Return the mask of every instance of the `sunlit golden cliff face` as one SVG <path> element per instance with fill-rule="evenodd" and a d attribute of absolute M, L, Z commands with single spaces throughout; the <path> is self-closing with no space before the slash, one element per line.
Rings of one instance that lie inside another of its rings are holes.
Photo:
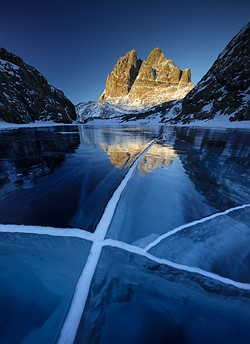
<path fill-rule="evenodd" d="M 99 98 L 99 102 L 108 102 L 114 104 L 121 104 L 128 105 L 132 107 L 151 106 L 174 100 L 183 98 L 192 90 L 194 86 L 191 82 L 191 72 L 189 68 L 182 70 L 175 65 L 173 60 L 167 59 L 160 48 L 155 48 L 150 53 L 147 60 L 143 61 L 137 58 L 136 50 L 131 50 L 125 55 L 119 58 L 111 73 L 107 76 L 106 86 L 104 91 Z"/>
<path fill-rule="evenodd" d="M 173 161 L 177 156 L 176 152 L 172 147 L 168 147 L 157 144 L 154 144 L 141 160 L 138 166 L 139 171 L 141 176 L 146 176 L 150 172 L 158 168 L 165 167 L 171 165 Z M 146 148 L 147 144 L 131 143 L 128 142 L 123 144 L 107 145 L 103 143 L 102 147 L 109 156 L 111 163 L 120 169 L 126 167 L 130 167 L 135 160 L 144 149 Z"/>

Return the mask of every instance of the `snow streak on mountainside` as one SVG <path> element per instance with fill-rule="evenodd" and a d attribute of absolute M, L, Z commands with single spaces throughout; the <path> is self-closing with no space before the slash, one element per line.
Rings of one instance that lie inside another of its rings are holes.
<path fill-rule="evenodd" d="M 65 96 L 62 91 L 59 90 L 48 84 L 47 80 L 34 68 L 24 63 L 22 59 L 0 47 L 0 120 L 12 123 L 28 123 L 36 120 L 51 121 L 65 123 L 70 123 L 76 119 L 76 115 L 74 106 Z"/>

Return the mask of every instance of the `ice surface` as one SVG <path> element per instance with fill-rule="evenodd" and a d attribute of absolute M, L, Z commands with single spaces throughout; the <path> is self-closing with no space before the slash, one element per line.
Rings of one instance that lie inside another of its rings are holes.
<path fill-rule="evenodd" d="M 188 178 L 178 157 L 174 152 L 172 148 L 165 147 L 165 154 L 159 158 L 159 162 L 153 154 L 153 162 L 150 161 L 150 150 L 145 156 L 139 166 L 138 170 L 123 194 L 110 227 L 108 234 L 109 237 L 131 243 L 152 234 L 157 235 L 164 233 L 182 224 L 207 215 L 215 211 L 213 208 L 205 204 L 204 199 L 195 189 L 192 183 Z M 169 159 L 165 159 L 170 149 L 171 153 Z"/>
<path fill-rule="evenodd" d="M 49 224 L 47 209 L 51 206 L 51 218 L 56 220 L 69 216 L 64 226 L 79 227 L 85 222 L 92 228 L 99 222 L 96 232 L 92 233 L 71 228 L 56 228 L 35 226 L 0 225 L 0 280 L 0 303 L 4 308 L 0 312 L 0 341 L 19 343 L 51 343 L 56 341 L 60 344 L 83 343 L 168 343 L 248 343 L 250 315 L 249 250 L 249 134 L 245 131 L 200 130 L 188 128 L 159 127 L 155 128 L 104 128 L 66 126 L 32 131 L 32 143 L 27 145 L 22 135 L 25 131 L 18 131 L 15 135 L 4 132 L 2 137 L 10 135 L 11 139 L 1 151 L 0 167 L 2 202 L 8 200 L 10 209 L 30 219 L 38 209 Z M 152 140 L 159 138 L 142 157 L 138 158 Z M 54 197 L 53 192 L 58 192 L 55 207 L 49 200 Z M 68 185 L 69 191 L 62 198 L 60 192 Z M 33 207 L 27 207 L 33 191 Z M 108 237 L 104 237 L 111 221 Z M 21 162 L 16 158 L 18 154 L 22 157 Z M 26 193 L 27 197 L 19 198 Z M 10 312 L 5 311 L 9 306 Z"/>
<path fill-rule="evenodd" d="M 138 171 L 128 185 L 123 194 L 108 232 L 108 237 L 132 243 L 153 234 L 158 235 L 166 232 L 178 226 L 228 208 L 247 203 L 249 199 L 249 190 L 250 186 L 248 157 L 249 151 L 248 146 L 249 134 L 245 132 L 198 130 L 187 128 L 173 128 L 163 131 L 163 139 L 158 141 L 143 158 L 138 167 Z"/>
<path fill-rule="evenodd" d="M 58 335 L 71 301 L 77 281 L 89 253 L 90 245 L 87 241 L 75 238 L 63 238 L 44 235 L 17 233 L 0 233 L 0 306 L 0 339 L 1 343 L 54 343 Z"/>
<path fill-rule="evenodd" d="M 170 236 L 162 241 L 157 245 L 149 250 L 149 253 L 172 261 L 178 263 L 200 268 L 234 280 L 250 283 L 250 251 L 249 247 L 250 239 L 250 233 L 249 226 L 241 222 L 239 218 L 236 220 L 229 215 L 225 215 L 185 229 Z M 249 208 L 236 212 L 247 213 L 250 220 L 250 208 Z"/>
<path fill-rule="evenodd" d="M 196 225 L 203 224 L 203 223 L 214 219 L 221 216 L 227 215 L 238 210 L 244 209 L 250 207 L 250 204 L 244 204 L 236 207 L 230 208 L 222 212 L 218 212 L 208 216 L 202 218 L 198 220 L 193 221 L 177 227 L 161 235 L 156 237 L 155 240 L 150 241 L 147 246 L 144 246 L 146 251 L 150 250 L 153 247 L 157 245 L 163 240 L 168 237 L 173 235 L 185 229 L 192 227 Z"/>
<path fill-rule="evenodd" d="M 103 251 L 96 271 L 87 303 L 78 331 L 75 343 L 139 343 L 232 343 L 247 343 L 249 336 L 250 307 L 249 292 L 239 290 L 197 275 L 178 271 L 172 268 L 168 268 L 143 257 L 114 248 L 106 247 Z"/>
<path fill-rule="evenodd" d="M 77 331 L 86 302 L 89 292 L 93 276 L 96 270 L 96 267 L 100 257 L 102 246 L 100 243 L 93 243 L 91 247 L 89 255 L 86 263 L 78 281 L 72 301 L 67 315 L 59 336 L 58 344 L 66 344 L 73 343 L 74 339 L 76 335 Z"/>
<path fill-rule="evenodd" d="M 130 165 L 143 148 L 152 139 L 144 134 L 134 131 L 130 134 L 117 130 L 102 130 L 86 129 L 82 130 L 72 126 L 34 129 L 23 129 L 12 131 L 1 131 L 0 136 L 2 144 L 0 154 L 0 163 L 1 167 L 0 174 L 1 185 L 0 190 L 0 222 L 30 225 L 37 225 L 59 227 L 77 227 L 93 231 L 97 222 L 101 216 L 106 204 L 128 169 Z M 124 151 L 124 164 L 117 167 L 110 158 L 106 151 L 110 145 L 125 147 L 129 143 L 136 146 L 137 150 L 131 153 Z M 68 135 L 62 135 L 63 131 Z M 130 162 L 126 162 L 129 156 Z"/>

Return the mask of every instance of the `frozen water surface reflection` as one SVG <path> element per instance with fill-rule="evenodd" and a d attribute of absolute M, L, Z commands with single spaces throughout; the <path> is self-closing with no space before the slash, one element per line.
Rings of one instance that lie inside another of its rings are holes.
<path fill-rule="evenodd" d="M 247 343 L 249 337 L 250 305 L 249 292 L 244 292 L 200 276 L 196 274 L 176 270 L 151 261 L 146 258 L 114 248 L 108 248 L 104 249 L 95 274 L 88 300 L 76 338 L 75 343 L 108 343 L 112 342 L 119 343 L 193 343 Z"/>
<path fill-rule="evenodd" d="M 90 245 L 88 242 L 75 238 L 52 237 L 47 235 L 39 235 L 19 233 L 0 233 L 0 343 L 24 343 L 28 344 L 39 343 L 54 343 L 59 333 L 73 296 L 77 281 L 88 256 Z"/>
<path fill-rule="evenodd" d="M 96 128 L 76 126 L 55 128 L 1 131 L 0 170 L 0 222 L 61 227 L 66 229 L 24 228 L 41 234 L 3 234 L 9 230 L 22 232 L 24 227 L 1 226 L 0 264 L 2 281 L 0 285 L 1 308 L 0 315 L 0 341 L 36 343 L 108 343 L 112 342 L 131 343 L 249 343 L 250 304 L 249 195 L 250 184 L 249 167 L 249 150 L 250 134 L 243 130 L 217 130 L 168 127 L 144 128 Z M 151 142 L 150 149 L 138 160 L 138 165 L 132 165 Z M 127 180 L 122 192 L 117 194 L 117 187 L 121 188 L 123 177 Z M 32 319 L 22 316 L 26 312 L 33 315 Z M 78 227 L 94 233 L 69 228 Z M 101 218 L 103 225 L 95 229 Z M 69 234 L 70 238 L 59 238 Z M 14 284 L 18 277 L 20 284 Z M 133 175 L 131 166 L 136 169 Z"/>
<path fill-rule="evenodd" d="M 30 225 L 37 225 L 59 227 L 78 227 L 86 230 L 93 231 L 111 195 L 122 179 L 133 161 L 151 139 L 147 133 L 136 131 L 129 132 L 109 129 L 97 130 L 78 127 L 50 127 L 52 128 L 21 129 L 0 132 L 1 147 L 0 154 L 0 223 L 10 223 Z M 125 151 L 113 159 L 119 159 L 119 168 L 110 161 L 109 148 L 112 144 L 118 147 L 128 140 L 133 149 Z"/>
<path fill-rule="evenodd" d="M 144 247 L 155 237 L 180 225 L 208 215 L 249 201 L 250 180 L 249 175 L 249 149 L 248 144 L 249 136 L 248 132 L 202 130 L 182 128 L 166 129 L 162 136 L 143 158 L 134 177 L 124 192 L 118 206 L 107 237 L 109 237 L 135 244 Z"/>

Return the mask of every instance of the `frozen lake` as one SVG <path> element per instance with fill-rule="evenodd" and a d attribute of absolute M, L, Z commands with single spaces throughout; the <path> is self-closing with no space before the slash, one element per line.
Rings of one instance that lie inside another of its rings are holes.
<path fill-rule="evenodd" d="M 112 342 L 129 343 L 248 343 L 250 336 L 250 206 L 250 173 L 250 132 L 246 130 L 219 130 L 178 127 L 99 128 L 79 126 L 44 127 L 0 131 L 0 168 L 0 297 L 0 343 L 108 343 Z"/>
<path fill-rule="evenodd" d="M 145 145 L 151 140 L 149 135 L 135 131 L 129 133 L 121 131 L 84 129 L 80 127 L 52 127 L 48 128 L 24 129 L 4 131 L 0 132 L 1 149 L 0 158 L 1 173 L 0 178 L 1 183 L 0 194 L 1 198 L 0 205 L 0 223 L 10 223 L 30 225 L 37 225 L 59 227 L 75 227 L 93 231 L 111 195 L 127 171 L 131 163 Z M 135 148 L 131 150 L 117 155 L 120 165 L 116 166 L 110 159 L 107 150 L 110 144 L 122 145 L 128 142 Z"/>

